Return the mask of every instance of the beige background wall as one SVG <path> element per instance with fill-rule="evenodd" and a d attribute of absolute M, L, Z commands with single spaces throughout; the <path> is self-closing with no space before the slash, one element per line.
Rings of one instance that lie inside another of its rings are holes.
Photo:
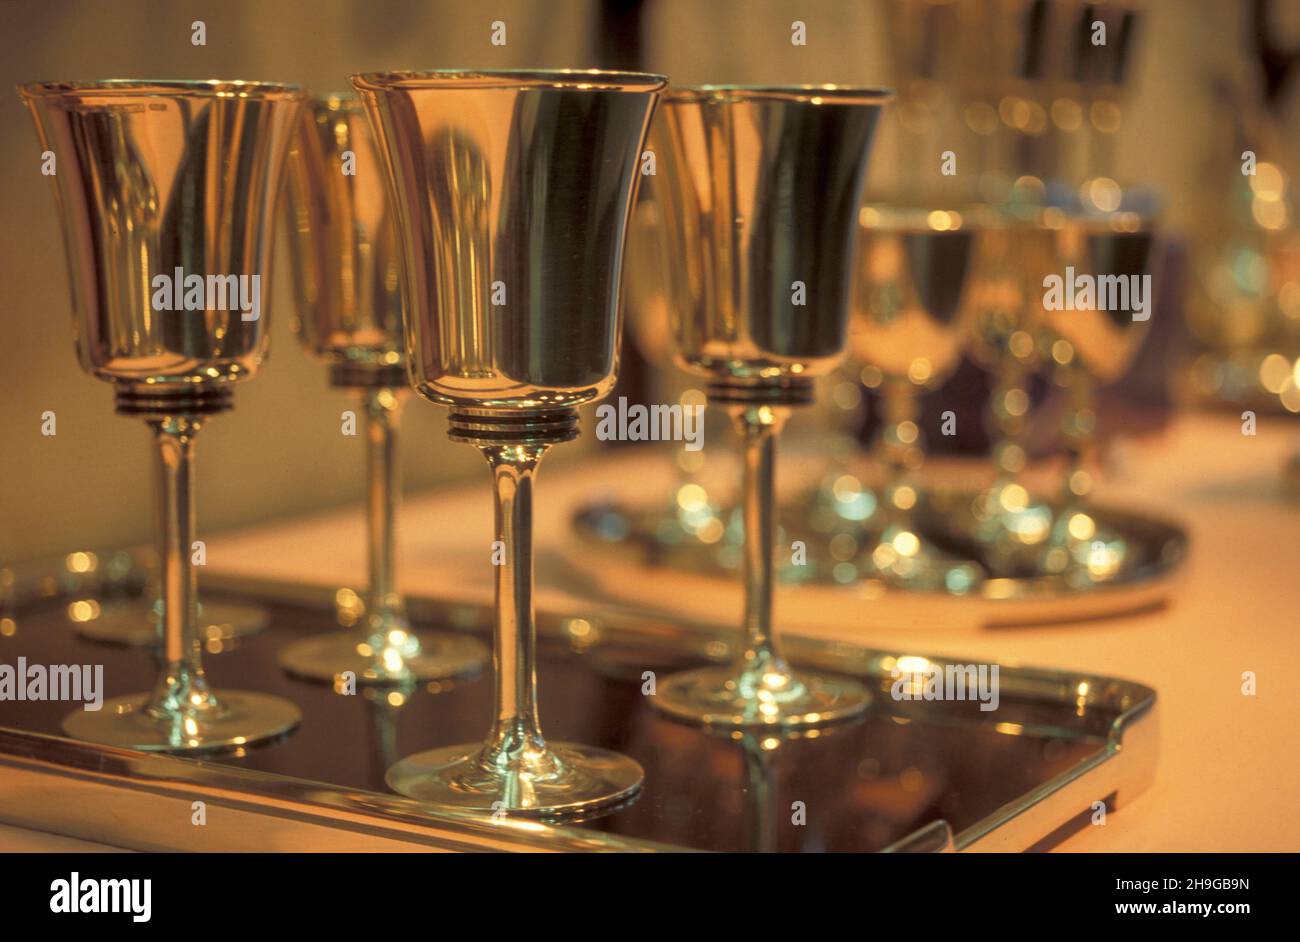
<path fill-rule="evenodd" d="M 489 67 L 585 67 L 597 64 L 594 5 L 585 0 L 430 2 L 382 0 L 198 0 L 182 3 L 134 0 L 6 0 L 0 20 L 0 365 L 0 565 L 70 549 L 147 542 L 152 526 L 150 438 L 142 424 L 113 415 L 111 389 L 79 372 L 73 355 L 62 247 L 48 182 L 39 173 L 39 150 L 30 119 L 11 88 L 25 81 L 108 78 L 234 78 L 298 82 L 321 92 L 344 87 L 348 72 L 384 68 Z M 200 439 L 198 515 L 203 532 L 360 499 L 362 439 L 341 436 L 338 419 L 349 399 L 325 387 L 323 366 L 308 360 L 296 347 L 285 305 L 287 283 L 282 273 L 273 286 L 271 363 L 258 379 L 237 391 L 235 413 L 213 421 Z M 881 5 L 857 0 L 668 0 L 651 6 L 648 66 L 683 82 L 890 82 Z M 1217 131 L 1207 119 L 1205 76 L 1210 69 L 1240 73 L 1244 51 L 1244 3 L 1209 0 L 1150 0 L 1121 164 L 1126 176 L 1154 181 L 1172 195 L 1169 224 L 1183 227 L 1196 216 L 1199 156 Z M 473 450 L 446 442 L 443 410 L 413 401 L 404 428 L 407 485 L 420 486 L 482 470 Z M 508 46 L 489 45 L 489 24 L 497 18 L 508 22 Z M 791 19 L 807 22 L 809 46 L 794 48 L 789 39 Z M 40 414 L 49 409 L 58 415 L 58 436 L 41 437 Z M 208 46 L 190 45 L 190 22 L 206 21 Z M 884 178 L 909 171 L 879 158 L 873 172 Z M 581 460 L 581 448 L 559 449 L 555 461 Z"/>

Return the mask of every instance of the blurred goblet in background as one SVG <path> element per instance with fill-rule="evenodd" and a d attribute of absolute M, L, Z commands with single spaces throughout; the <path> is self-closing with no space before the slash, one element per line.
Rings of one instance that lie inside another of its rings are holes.
<path fill-rule="evenodd" d="M 924 440 L 919 424 L 918 391 L 942 384 L 959 362 L 963 346 L 962 312 L 971 299 L 968 290 L 983 228 L 978 207 L 961 210 L 865 206 L 859 215 L 858 258 L 848 346 L 853 360 L 877 371 L 881 377 L 885 421 L 874 449 L 883 471 L 878 508 L 859 550 L 863 570 L 872 571 L 889 584 L 966 593 L 979 575 L 976 567 L 939 549 L 923 536 L 915 520 L 925 495 L 916 473 L 924 461 Z"/>
<path fill-rule="evenodd" d="M 699 474 L 706 462 L 705 450 L 691 450 L 676 441 L 668 444 L 673 478 L 665 496 L 648 507 L 602 499 L 579 508 L 574 516 L 578 532 L 605 543 L 635 545 L 647 563 L 700 571 L 738 564 L 738 527 L 728 525 L 733 518 L 704 484 Z M 697 389 L 681 389 L 676 379 L 682 375 L 673 362 L 668 289 L 668 262 L 663 253 L 662 210 L 653 194 L 653 176 L 642 177 L 628 232 L 622 296 L 628 337 L 653 370 L 652 396 L 663 403 L 675 399 L 684 408 L 704 405 L 704 395 Z"/>
<path fill-rule="evenodd" d="M 1054 380 L 1065 390 L 1068 401 L 1061 434 L 1067 458 L 1059 509 L 1039 564 L 1043 572 L 1083 581 L 1105 581 L 1121 569 L 1127 551 L 1122 537 L 1102 531 L 1087 507 L 1093 484 L 1087 460 L 1093 447 L 1095 431 L 1094 392 L 1097 383 L 1113 383 L 1127 372 L 1147 331 L 1153 303 L 1151 269 L 1154 234 L 1152 221 L 1131 212 L 1062 217 L 1055 229 L 1055 258 L 1067 303 L 1049 302 L 1045 293 L 1038 342 L 1045 361 L 1051 364 Z M 1070 304 L 1070 281 L 1091 277 L 1094 288 L 1091 302 L 1083 295 Z"/>
<path fill-rule="evenodd" d="M 364 411 L 367 433 L 367 516 L 369 588 L 360 628 L 308 638 L 287 646 L 280 654 L 281 665 L 297 676 L 328 681 L 348 671 L 361 683 L 396 684 L 478 672 L 488 655 L 484 646 L 472 637 L 445 632 L 413 632 L 396 581 L 396 523 L 401 491 L 396 435 L 404 401 L 409 394 L 403 351 L 399 247 L 380 162 L 363 107 L 351 96 L 331 96 L 308 103 L 299 119 L 290 158 L 283 204 L 292 264 L 296 306 L 295 329 L 306 352 L 330 364 L 331 384 L 354 391 Z"/>
<path fill-rule="evenodd" d="M 254 376 L 268 350 L 267 314 L 258 300 L 270 298 L 269 273 L 276 200 L 288 142 L 303 94 L 293 86 L 217 81 L 171 82 L 108 81 L 25 85 L 19 90 L 35 118 L 42 145 L 60 156 L 60 173 L 52 178 L 68 257 L 79 361 L 84 370 L 115 385 L 117 413 L 142 418 L 153 430 L 158 452 L 159 539 L 163 578 L 163 671 L 152 693 L 110 698 L 99 712 L 77 711 L 63 721 L 68 736 L 127 748 L 183 752 L 242 746 L 285 733 L 301 719 L 296 705 L 276 697 L 245 691 L 211 691 L 202 667 L 196 579 L 191 556 L 194 540 L 193 458 L 195 437 L 210 416 L 230 409 L 233 385 Z"/>
<path fill-rule="evenodd" d="M 1051 507 L 1034 499 L 1020 478 L 1027 462 L 1025 434 L 1031 407 L 1029 380 L 1040 364 L 1035 336 L 1041 322 L 1042 276 L 1054 265 L 1055 232 L 1041 223 L 1041 210 L 1008 210 L 982 233 L 972 272 L 969 299 L 964 308 L 962 329 L 969 355 L 995 378 L 986 418 L 996 473 L 994 482 L 971 500 L 971 513 L 951 521 L 978 547 L 979 560 L 991 576 L 1006 577 L 1033 573 L 1041 547 L 1051 531 Z"/>
<path fill-rule="evenodd" d="M 1279 121 L 1256 97 L 1226 80 L 1216 83 L 1217 99 L 1210 125 L 1222 129 L 1206 159 L 1204 177 L 1198 182 L 1214 211 L 1199 217 L 1197 237 L 1191 240 L 1190 291 L 1185 317 L 1193 342 L 1184 384 L 1194 400 L 1256 411 L 1300 413 L 1300 301 L 1300 228 L 1297 224 L 1297 186 Z M 1252 155 L 1252 173 L 1242 173 L 1245 153 Z"/>

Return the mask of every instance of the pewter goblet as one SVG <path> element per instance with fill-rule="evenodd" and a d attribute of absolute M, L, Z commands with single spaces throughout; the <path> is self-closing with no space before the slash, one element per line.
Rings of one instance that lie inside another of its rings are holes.
<path fill-rule="evenodd" d="M 290 153 L 284 201 L 297 309 L 294 328 L 307 352 L 329 363 L 332 384 L 355 392 L 361 402 L 367 427 L 367 510 L 369 590 L 364 619 L 359 630 L 334 632 L 300 641 L 283 649 L 280 663 L 295 676 L 329 681 L 349 671 L 359 683 L 388 684 L 460 676 L 477 672 L 488 656 L 485 647 L 472 637 L 444 632 L 413 632 L 395 578 L 396 519 L 400 496 L 397 454 L 397 429 L 404 400 L 409 396 L 403 351 L 399 248 L 382 167 L 363 108 L 353 96 L 333 96 L 312 101 L 303 109 Z"/>
<path fill-rule="evenodd" d="M 660 168 L 655 189 L 664 208 L 666 255 L 671 260 L 673 329 L 678 361 L 686 370 L 710 378 L 709 399 L 729 412 L 744 443 L 744 624 L 734 663 L 676 674 L 659 684 L 653 705 L 676 718 L 710 725 L 804 727 L 850 718 L 865 709 L 870 695 L 856 682 L 792 670 L 778 650 L 772 624 L 775 525 L 773 507 L 775 438 L 793 407 L 811 402 L 814 377 L 828 374 L 844 355 L 858 210 L 870 144 L 887 91 L 830 86 L 766 87 L 704 87 L 675 89 L 666 96 L 651 133 Z"/>
<path fill-rule="evenodd" d="M 738 528 L 728 526 L 732 508 L 725 508 L 705 487 L 698 472 L 705 466 L 705 452 L 686 449 L 679 443 L 671 444 L 672 479 L 663 497 L 649 507 L 601 498 L 576 510 L 574 523 L 579 532 L 600 543 L 634 547 L 648 566 L 699 571 L 734 569 L 739 560 Z M 702 406 L 703 394 L 695 389 L 679 390 L 673 352 L 667 283 L 668 261 L 663 254 L 662 215 L 658 201 L 653 198 L 653 176 L 642 176 L 628 232 L 625 254 L 622 296 L 627 337 L 652 369 L 651 392 L 660 401 L 678 400 L 682 407 Z"/>
<path fill-rule="evenodd" d="M 163 579 L 163 671 L 152 693 L 110 698 L 99 712 L 78 711 L 65 719 L 63 728 L 71 737 L 144 750 L 187 752 L 239 746 L 283 734 L 299 722 L 299 710 L 287 700 L 249 691 L 211 691 L 202 668 L 195 579 L 191 556 L 194 533 L 193 458 L 195 437 L 210 416 L 230 409 L 234 383 L 252 378 L 265 356 L 269 265 L 276 198 L 289 137 L 303 94 L 293 86 L 219 81 L 173 82 L 105 81 L 25 85 L 19 91 L 34 116 L 42 147 L 56 154 L 55 192 L 69 265 L 77 352 L 84 370 L 115 385 L 117 413 L 144 419 L 153 430 L 158 451 L 160 545 Z"/>
<path fill-rule="evenodd" d="M 665 80 L 659 76 L 595 71 L 523 72 L 437 72 L 361 74 L 352 78 L 374 126 L 398 215 L 407 303 L 405 330 L 410 379 L 422 398 L 450 407 L 450 438 L 479 447 L 493 473 L 495 498 L 496 618 L 494 638 L 495 718 L 485 744 L 450 746 L 410 756 L 388 771 L 388 785 L 401 794 L 463 809 L 540 814 L 579 814 L 631 797 L 644 776 L 636 761 L 602 749 L 544 740 L 537 715 L 532 543 L 532 495 L 538 463 L 551 445 L 577 437 L 578 406 L 606 396 L 615 382 L 620 331 L 618 296 L 624 242 L 648 120 Z"/>
<path fill-rule="evenodd" d="M 923 494 L 915 474 L 923 462 L 924 436 L 919 425 L 918 389 L 935 387 L 948 377 L 959 361 L 963 344 L 960 323 L 980 230 L 990 225 L 978 206 L 957 210 L 866 205 L 860 212 L 859 252 L 848 344 L 854 360 L 876 369 L 883 378 L 885 422 L 875 449 L 884 469 L 881 523 L 874 539 L 865 541 L 860 556 L 888 582 L 919 588 L 964 591 L 974 576 L 968 562 L 947 556 L 925 539 L 914 522 Z"/>
<path fill-rule="evenodd" d="M 1097 383 L 1113 383 L 1127 372 L 1146 334 L 1152 310 L 1151 279 L 1154 221 L 1129 211 L 1064 217 L 1055 228 L 1055 260 L 1059 266 L 1055 297 L 1045 279 L 1038 344 L 1054 367 L 1054 379 L 1067 394 L 1067 407 L 1061 430 L 1067 461 L 1060 503 L 1048 542 L 1040 557 L 1040 568 L 1048 574 L 1065 574 L 1072 582 L 1089 583 L 1106 581 L 1121 570 L 1128 547 L 1121 535 L 1104 531 L 1088 509 L 1093 481 L 1086 465 L 1095 437 L 1094 389 Z"/>
<path fill-rule="evenodd" d="M 1092 479 L 1083 464 L 1094 434 L 1093 394 L 1095 383 L 1113 383 L 1127 372 L 1148 329 L 1152 299 L 1149 294 L 1154 227 L 1152 221 L 1129 211 L 1064 217 L 1055 227 L 1055 258 L 1060 289 L 1054 300 L 1044 284 L 1039 343 L 1055 371 L 1055 381 L 1068 391 L 1069 403 L 1062 430 L 1069 462 L 1064 489 L 1065 500 L 1088 496 Z M 1140 293 L 1145 285 L 1148 292 L 1144 299 L 1132 293 L 1134 286 Z M 1138 310 L 1137 300 L 1143 300 L 1146 310 Z"/>
<path fill-rule="evenodd" d="M 970 357 L 995 378 L 986 415 L 996 473 L 993 483 L 979 492 L 970 503 L 971 515 L 945 520 L 975 542 L 979 560 L 993 577 L 1017 577 L 1034 571 L 1045 539 L 1050 535 L 1051 508 L 1033 497 L 1020 480 L 1027 461 L 1024 440 L 1030 411 L 1029 378 L 1040 363 L 1033 334 L 1040 329 L 1043 275 L 1054 265 L 1055 231 L 1045 224 L 1044 211 L 1036 207 L 1002 207 L 997 225 L 984 229 L 973 265 L 969 302 L 963 310 L 963 332 Z"/>

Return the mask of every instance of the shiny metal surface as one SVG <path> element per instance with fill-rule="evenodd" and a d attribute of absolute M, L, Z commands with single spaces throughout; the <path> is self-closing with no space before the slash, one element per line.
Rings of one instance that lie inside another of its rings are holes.
<path fill-rule="evenodd" d="M 513 412 L 574 407 L 604 396 L 613 387 L 619 326 L 617 312 L 623 250 L 645 127 L 662 79 L 630 72 L 427 72 L 356 75 L 352 82 L 368 108 L 389 174 L 401 229 L 408 297 L 406 344 L 414 386 L 424 398 L 453 407 Z"/>
<path fill-rule="evenodd" d="M 772 623 L 775 536 L 774 475 L 776 438 L 792 407 L 811 401 L 811 379 L 832 369 L 843 355 L 858 211 L 873 130 L 889 92 L 832 86 L 756 87 L 704 86 L 673 90 L 666 98 L 651 135 L 661 165 L 655 189 L 664 209 L 662 233 L 671 267 L 671 314 L 677 360 L 684 368 L 713 380 L 708 397 L 730 414 L 744 446 L 743 640 L 731 668 L 699 670 L 676 675 L 661 683 L 652 703 L 674 718 L 708 725 L 791 729 L 845 720 L 865 711 L 870 698 L 855 682 L 792 671 L 780 653 Z"/>
<path fill-rule="evenodd" d="M 660 161 L 655 190 L 662 208 L 667 258 L 673 261 L 670 282 L 676 356 L 683 367 L 698 374 L 763 380 L 825 376 L 842 357 L 853 265 L 854 228 L 870 145 L 881 108 L 891 95 L 883 90 L 827 86 L 771 88 L 705 86 L 671 90 L 652 127 L 651 141 Z M 804 287 L 804 304 L 792 300 L 797 283 Z"/>
<path fill-rule="evenodd" d="M 289 158 L 283 201 L 296 306 L 294 324 L 304 348 L 326 361 L 346 360 L 354 364 L 402 365 L 401 251 L 398 244 L 393 209 L 385 191 L 384 170 L 364 109 L 354 96 L 335 95 L 309 101 L 301 112 Z"/>
<path fill-rule="evenodd" d="M 79 359 L 84 370 L 115 384 L 118 413 L 143 418 L 155 436 L 162 595 L 162 671 L 151 693 L 116 698 L 98 712 L 76 711 L 64 720 L 69 735 L 142 750 L 199 751 L 228 748 L 284 734 L 301 718 L 293 703 L 244 690 L 218 694 L 209 687 L 202 663 L 194 553 L 193 461 L 195 438 L 207 417 L 230 408 L 231 384 L 252 377 L 266 352 L 274 209 L 291 128 L 303 95 L 295 87 L 237 82 L 109 82 L 26 84 L 19 91 L 32 113 L 42 145 L 56 152 L 62 167 L 52 179 L 69 263 Z M 154 280 L 162 275 L 186 289 L 180 310 Z M 195 276 L 208 284 L 192 301 L 187 280 Z"/>
<path fill-rule="evenodd" d="M 161 385 L 224 382 L 251 377 L 266 354 L 270 259 L 275 204 L 284 157 L 302 92 L 290 86 L 237 82 L 106 82 L 26 84 L 18 90 L 34 116 L 42 146 L 57 153 L 59 171 L 52 179 L 68 260 L 77 351 L 83 369 L 103 380 Z M 152 306 L 154 276 L 173 276 L 176 269 L 203 276 L 260 276 L 261 313 L 247 321 L 240 311 L 212 308 L 158 312 Z"/>
<path fill-rule="evenodd" d="M 810 731 L 816 738 L 795 738 L 775 733 L 716 735 L 671 721 L 650 708 L 639 691 L 641 673 L 726 659 L 735 630 L 610 612 L 571 617 L 539 612 L 539 656 L 551 727 L 565 736 L 631 755 L 646 769 L 647 782 L 637 801 L 577 826 L 465 812 L 384 793 L 385 752 L 440 748 L 471 736 L 492 700 L 484 683 L 391 692 L 380 703 L 363 696 L 341 697 L 322 685 L 299 682 L 276 667 L 275 652 L 333 619 L 335 590 L 224 578 L 205 582 L 205 590 L 271 607 L 275 618 L 264 640 L 219 658 L 216 668 L 301 703 L 306 719 L 295 735 L 268 748 L 249 748 L 198 762 L 57 739 L 62 704 L 33 701 L 9 704 L 0 733 L 0 821 L 139 849 L 233 851 L 298 850 L 835 850 L 926 849 L 931 829 L 944 830 L 957 850 L 1039 850 L 1070 831 L 1067 824 L 1101 798 L 1123 818 L 1124 804 L 1148 785 L 1157 754 L 1155 692 L 1139 683 L 1081 672 L 1002 665 L 1000 708 L 984 714 L 973 703 L 895 702 L 889 695 L 890 669 L 900 658 L 924 658 L 923 649 L 878 649 L 790 636 L 785 641 L 795 662 L 853 678 L 880 693 L 864 722 Z M 20 609 L 14 636 L 0 636 L 0 658 L 24 655 L 34 663 L 104 657 L 110 694 L 148 679 L 149 663 L 126 649 L 91 646 L 73 636 L 55 608 Z M 492 607 L 411 597 L 411 615 L 419 627 L 457 627 L 481 637 L 492 631 Z M 190 805 L 200 798 L 222 827 L 193 828 Z M 791 824 L 790 802 L 798 799 L 819 810 L 802 827 Z M 935 666 L 964 662 L 962 658 L 926 657 Z"/>
<path fill-rule="evenodd" d="M 958 363 L 965 343 L 960 324 L 970 300 L 968 287 L 987 213 L 973 207 L 961 210 L 940 208 L 930 209 L 873 205 L 863 207 L 859 215 L 858 256 L 848 335 L 852 360 L 874 369 L 881 378 L 885 403 L 885 426 L 878 441 L 878 454 L 893 479 L 886 486 L 903 485 L 900 479 L 923 462 L 924 439 L 919 427 L 918 390 L 941 385 Z"/>
<path fill-rule="evenodd" d="M 290 154 L 284 201 L 296 304 L 295 328 L 305 350 L 331 364 L 331 383 L 353 390 L 360 402 L 366 433 L 368 587 L 364 613 L 355 629 L 306 639 L 286 649 L 281 657 L 285 668 L 299 676 L 338 683 L 395 684 L 476 674 L 487 659 L 487 650 L 474 639 L 449 634 L 420 635 L 412 631 L 396 581 L 396 528 L 401 489 L 397 447 L 401 413 L 410 389 L 406 388 L 400 258 L 393 208 L 386 193 L 385 172 L 363 107 L 354 97 L 337 95 L 311 101 L 302 113 Z"/>
<path fill-rule="evenodd" d="M 402 793 L 445 806 L 540 815 L 579 815 L 623 801 L 638 789 L 644 774 L 638 763 L 615 752 L 545 741 L 537 709 L 532 546 L 532 493 L 538 462 L 551 445 L 577 437 L 577 406 L 602 397 L 614 386 L 621 333 L 619 294 L 625 238 L 649 119 L 666 80 L 659 76 L 595 71 L 525 72 L 450 72 L 360 74 L 351 78 L 367 109 L 383 154 L 404 254 L 406 352 L 413 386 L 425 399 L 451 407 L 451 438 L 478 446 L 493 472 L 495 505 L 494 574 L 496 595 L 494 721 L 485 742 L 409 756 L 390 768 L 386 781 Z"/>
<path fill-rule="evenodd" d="M 887 426 L 882 449 L 888 480 L 881 488 L 848 466 L 825 476 L 820 485 L 785 502 L 778 511 L 788 539 L 802 540 L 808 549 L 804 565 L 785 567 L 777 577 L 796 585 L 799 597 L 834 621 L 852 623 L 859 592 L 869 592 L 878 610 L 948 618 L 958 603 L 963 621 L 978 625 L 1076 620 L 1146 608 L 1166 599 L 1186 553 L 1187 535 L 1175 525 L 1103 506 L 1077 507 L 1034 497 L 1018 480 L 1026 459 L 1021 439 L 1030 403 L 1026 387 L 1029 371 L 1062 350 L 1035 343 L 1043 330 L 1043 277 L 1070 264 L 1092 270 L 1060 248 L 1071 244 L 1060 232 L 1069 219 L 1056 209 L 967 205 L 956 211 L 873 204 L 864 208 L 858 221 L 873 227 L 858 249 L 863 262 L 856 279 L 858 320 L 850 325 L 850 347 L 873 369 L 886 394 Z M 999 377 L 990 412 L 999 477 L 979 494 L 940 494 L 938 514 L 912 473 L 922 458 L 913 391 L 920 384 L 942 381 L 964 348 Z M 584 546 L 617 551 L 623 575 L 640 565 L 722 577 L 736 569 L 729 542 L 700 547 L 681 539 L 663 541 L 660 514 L 629 497 L 628 503 L 609 502 L 582 508 L 573 521 Z M 968 232 L 971 240 L 950 239 L 949 251 L 926 254 L 918 233 L 927 231 L 937 240 Z M 925 282 L 940 285 L 947 295 L 930 296 Z M 1070 522 L 1086 539 L 1069 539 Z M 1061 539 L 1052 540 L 1055 523 L 1065 531 Z M 657 217 L 646 215 L 643 225 L 652 230 Z M 943 319 L 930 318 L 930 307 L 945 312 Z"/>

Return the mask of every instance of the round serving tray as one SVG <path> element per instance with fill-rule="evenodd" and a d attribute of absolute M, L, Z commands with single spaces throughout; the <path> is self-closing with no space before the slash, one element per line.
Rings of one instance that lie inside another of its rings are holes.
<path fill-rule="evenodd" d="M 975 494 L 961 491 L 932 491 L 914 522 L 922 538 L 941 548 L 945 557 L 957 565 L 965 561 L 976 577 L 956 592 L 945 588 L 902 588 L 865 573 L 846 577 L 842 566 L 838 573 L 827 547 L 834 533 L 820 533 L 805 525 L 814 496 L 806 493 L 782 503 L 777 516 L 783 523 L 779 545 L 801 540 L 807 548 L 805 564 L 795 566 L 782 554 L 779 597 L 787 600 L 786 608 L 819 621 L 856 625 L 881 623 L 980 627 L 1084 620 L 1118 615 L 1159 606 L 1168 599 L 1189 548 L 1189 536 L 1180 525 L 1155 516 L 1101 504 L 1087 507 L 1099 530 L 1124 546 L 1123 558 L 1113 572 L 1081 579 L 1076 568 L 1060 574 L 1025 574 L 995 578 L 976 541 L 966 539 Z M 740 548 L 733 532 L 710 544 L 672 526 L 659 507 L 647 508 L 607 502 L 579 507 L 571 518 L 578 540 L 565 554 L 603 594 L 631 604 L 710 615 L 719 613 L 713 600 L 739 598 Z M 600 567 L 589 566 L 592 550 L 599 552 Z"/>

